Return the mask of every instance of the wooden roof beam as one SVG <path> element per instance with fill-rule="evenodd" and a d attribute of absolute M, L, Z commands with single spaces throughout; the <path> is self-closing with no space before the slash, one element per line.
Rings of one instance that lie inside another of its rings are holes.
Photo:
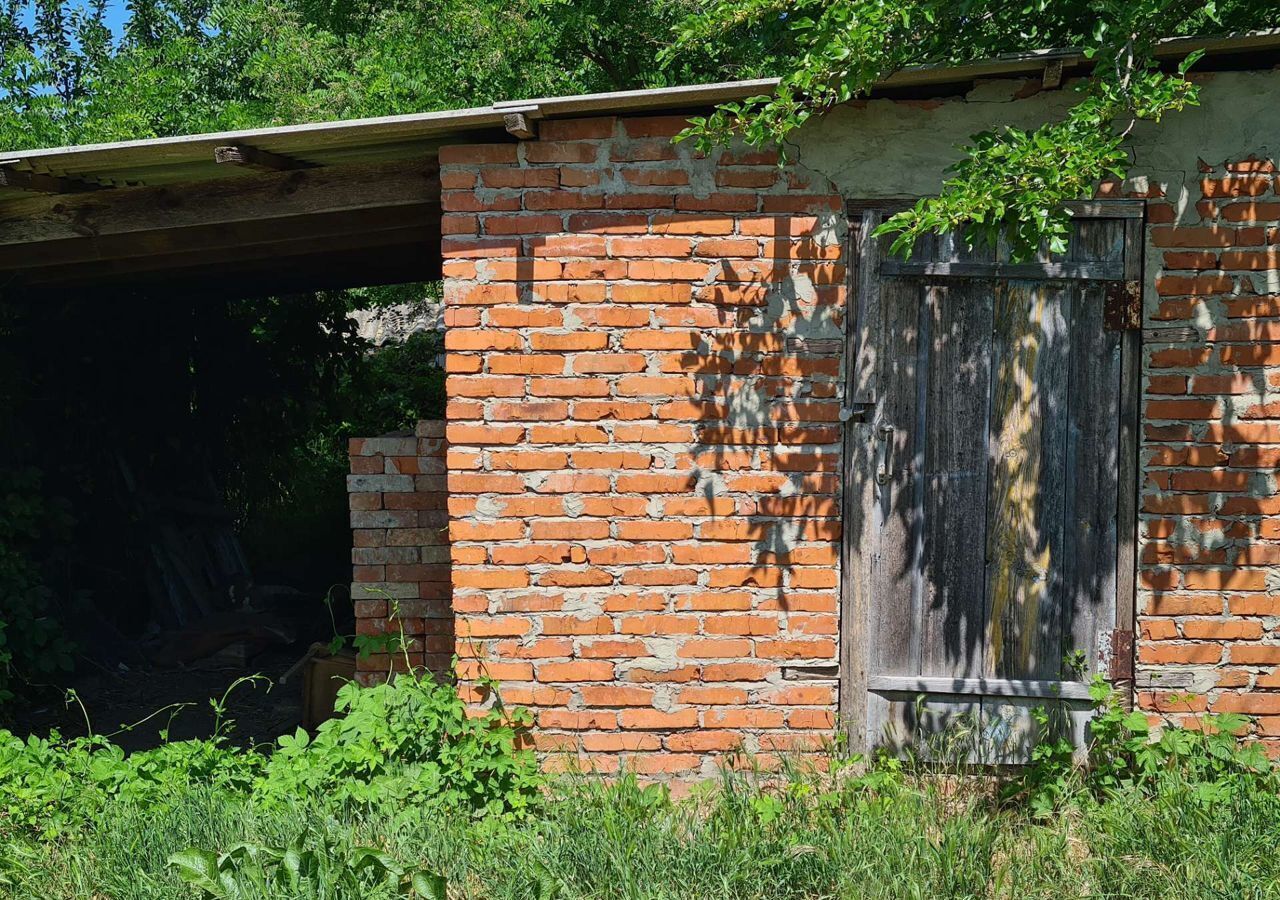
<path fill-rule="evenodd" d="M 1048 61 L 1043 71 L 1042 78 L 1042 89 L 1047 90 L 1051 90 L 1056 89 L 1062 85 L 1064 70 L 1064 64 L 1062 58 L 1056 58 Z"/>
<path fill-rule="evenodd" d="M 33 269 L 70 270 L 87 265 L 110 263 L 124 266 L 131 259 L 140 268 L 162 268 L 171 264 L 169 258 L 181 254 L 210 254 L 211 260 L 268 252 L 270 247 L 289 241 L 354 240 L 385 232 L 430 228 L 439 229 L 440 206 L 434 203 L 306 213 L 291 216 L 251 219 L 120 234 L 106 234 L 69 240 L 0 246 L 0 273 Z M 423 253 L 439 245 L 438 241 L 422 243 Z"/>
<path fill-rule="evenodd" d="M 0 164 L 0 187 L 4 187 L 44 194 L 60 194 L 79 193 L 104 189 L 105 186 L 75 179 L 15 169 L 10 165 Z"/>
<path fill-rule="evenodd" d="M 407 225 L 370 228 L 367 218 L 352 225 L 365 225 L 364 230 L 341 233 L 318 228 L 312 234 L 296 227 L 283 232 L 277 241 L 239 245 L 211 243 L 201 248 L 196 241 L 173 244 L 174 252 L 162 252 L 146 256 L 114 257 L 80 263 L 42 266 L 11 273 L 0 272 L 0 279 L 11 274 L 27 285 L 46 286 L 78 284 L 104 286 L 186 279 L 195 272 L 219 282 L 230 280 L 248 284 L 252 273 L 261 273 L 276 265 L 287 271 L 296 260 L 309 259 L 313 265 L 322 260 L 342 258 L 356 270 L 348 274 L 355 285 L 368 278 L 372 284 L 383 276 L 363 261 L 363 256 L 382 261 L 394 248 L 405 258 L 397 270 L 412 266 L 426 280 L 440 277 L 441 256 L 429 251 L 440 242 L 439 219 Z M 275 286 L 300 276 L 299 272 L 288 277 L 273 279 Z M 306 283 L 325 284 L 307 279 Z"/>
<path fill-rule="evenodd" d="M 543 116 L 541 110 L 537 105 L 530 106 L 512 107 L 503 110 L 504 128 L 511 135 L 521 140 L 533 139 L 537 137 L 537 120 Z"/>
<path fill-rule="evenodd" d="M 87 196 L 57 198 L 29 195 L 9 201 L 0 220 L 0 248 L 64 241 L 66 245 L 45 247 L 50 252 L 84 253 L 79 243 L 108 237 L 243 222 L 259 223 L 277 219 L 322 213 L 440 203 L 440 181 L 437 167 L 426 159 L 257 174 L 164 186 L 121 188 Z"/>
<path fill-rule="evenodd" d="M 214 148 L 215 162 L 219 164 L 229 164 L 262 171 L 287 171 L 311 168 L 316 168 L 315 164 L 288 156 L 271 152 L 245 144 L 219 146 Z"/>

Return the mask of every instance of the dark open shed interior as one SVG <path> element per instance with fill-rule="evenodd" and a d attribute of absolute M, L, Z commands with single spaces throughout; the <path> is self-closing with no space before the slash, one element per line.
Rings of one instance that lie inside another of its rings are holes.
<path fill-rule="evenodd" d="M 327 135 L 319 145 L 188 140 L 175 150 L 162 145 L 0 165 L 0 288 L 7 300 L 0 332 L 4 372 L 0 414 L 8 439 L 0 456 L 10 511 L 29 508 L 30 529 L 17 514 L 5 544 L 29 581 L 28 612 L 50 624 L 38 671 L 21 672 L 37 699 L 14 724 L 40 734 L 52 725 L 74 734 L 86 728 L 80 708 L 65 703 L 58 689 L 74 685 L 95 731 L 110 731 L 172 704 L 193 703 L 170 722 L 169 712 L 150 720 L 122 741 L 149 744 L 167 727 L 173 736 L 209 733 L 213 714 L 206 702 L 244 675 L 293 676 L 268 694 L 265 682 L 237 689 L 230 708 L 245 739 L 267 739 L 299 723 L 298 661 L 312 645 L 351 631 L 349 527 L 346 514 L 345 439 L 365 429 L 395 430 L 409 407 L 441 405 L 440 335 L 420 322 L 376 353 L 366 334 L 438 297 L 440 189 L 433 147 L 421 139 L 343 143 Z"/>

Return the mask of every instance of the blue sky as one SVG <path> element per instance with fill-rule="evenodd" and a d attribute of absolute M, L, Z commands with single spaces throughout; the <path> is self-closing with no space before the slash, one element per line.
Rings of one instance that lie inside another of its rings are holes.
<path fill-rule="evenodd" d="M 106 17 L 106 22 L 113 32 L 117 37 L 122 33 L 123 25 L 127 17 L 127 12 L 125 6 L 124 0 L 111 0 L 108 5 L 108 9 Z"/>
<path fill-rule="evenodd" d="M 122 33 L 124 24 L 128 16 L 125 0 L 109 0 L 107 5 L 106 24 L 118 38 Z M 27 24 L 31 23 L 32 11 L 29 7 L 24 11 Z M 82 0 L 77 1 L 76 5 L 83 5 Z"/>

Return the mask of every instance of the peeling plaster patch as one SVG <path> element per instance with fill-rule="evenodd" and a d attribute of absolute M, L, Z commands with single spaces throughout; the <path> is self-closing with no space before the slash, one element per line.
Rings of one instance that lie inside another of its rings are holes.
<path fill-rule="evenodd" d="M 679 667 L 681 663 L 678 656 L 678 652 L 681 642 L 670 638 L 661 638 L 647 637 L 642 641 L 650 657 L 632 660 L 618 667 L 620 672 L 625 672 L 636 669 L 658 672 L 670 671 Z"/>
<path fill-rule="evenodd" d="M 1079 96 L 1068 87 L 1014 100 L 1021 80 L 999 79 L 978 84 L 964 99 L 949 98 L 933 109 L 881 99 L 843 106 L 806 124 L 792 140 L 799 163 L 829 179 L 846 198 L 910 198 L 936 194 L 948 167 L 962 156 L 960 148 L 977 132 L 1007 125 L 1026 129 L 1060 119 Z M 1202 83 L 1201 105 L 1168 115 L 1159 123 L 1138 123 L 1131 141 L 1134 176 L 1150 176 L 1154 183 L 1163 184 L 1182 215 L 1195 208 L 1184 195 L 1186 171 L 1194 169 L 1197 155 L 1215 163 L 1252 154 L 1265 159 L 1280 152 L 1280 72 L 1216 72 Z"/>
<path fill-rule="evenodd" d="M 492 497 L 482 496 L 477 499 L 474 514 L 476 517 L 487 521 L 496 519 L 502 515 L 503 507 L 502 502 Z"/>
<path fill-rule="evenodd" d="M 566 598 L 562 610 L 564 614 L 571 614 L 595 616 L 603 615 L 604 597 L 594 593 L 570 593 Z"/>

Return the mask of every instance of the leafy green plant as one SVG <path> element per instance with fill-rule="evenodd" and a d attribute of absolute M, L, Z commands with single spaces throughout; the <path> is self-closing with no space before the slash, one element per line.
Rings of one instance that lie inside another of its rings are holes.
<path fill-rule="evenodd" d="M 1102 897 L 1142 900 L 1202 900 L 1206 897 L 1274 898 L 1280 879 L 1280 792 L 1232 769 L 1222 776 L 1253 786 L 1207 804 L 1177 778 L 1160 778 L 1145 788 L 1087 792 L 1053 816 L 1035 816 L 1025 802 L 994 802 L 991 780 L 938 772 L 885 756 L 873 763 L 823 755 L 809 760 L 784 758 L 782 770 L 730 770 L 686 796 L 632 777 L 555 779 L 544 786 L 545 799 L 525 816 L 476 818 L 391 798 L 339 808 L 305 793 L 270 804 L 209 787 L 178 788 L 163 805 L 116 797 L 56 841 L 38 841 L 0 821 L 0 893 L 20 897 L 128 897 L 134 900 L 192 900 L 197 892 L 168 861 L 189 847 L 219 849 L 190 864 L 217 882 L 221 855 L 251 845 L 221 867 L 236 877 L 260 865 L 268 888 L 243 876 L 244 900 L 369 900 L 391 896 L 405 884 L 385 881 L 339 881 L 339 874 L 358 865 L 358 848 L 374 848 L 407 872 L 424 871 L 446 877 L 452 896 L 498 900 L 806 900 L 841 897 L 859 900 Z M 299 887 L 291 889 L 284 859 L 293 849 Z"/>
<path fill-rule="evenodd" d="M 1112 687 L 1099 676 L 1089 686 L 1095 713 L 1090 721 L 1086 765 L 1078 765 L 1073 744 L 1064 737 L 1051 735 L 1050 712 L 1042 708 L 1033 712 L 1040 729 L 1040 739 L 1032 751 L 1029 765 L 1003 788 L 1003 797 L 1027 802 L 1036 815 L 1050 815 L 1067 802 L 1084 797 L 1096 799 L 1121 794 L 1150 797 L 1169 790 L 1185 792 L 1188 803 L 1216 804 L 1229 801 L 1242 792 L 1280 792 L 1280 776 L 1259 743 L 1239 739 L 1248 726 L 1248 718 L 1237 714 L 1213 714 L 1197 717 L 1192 728 L 1165 724 L 1153 731 L 1146 712 L 1125 709 Z"/>
<path fill-rule="evenodd" d="M 330 655 L 336 655 L 349 645 L 355 650 L 358 659 L 365 660 L 374 654 L 394 656 L 407 649 L 407 640 L 402 627 L 398 627 L 381 634 L 365 634 L 349 635 L 340 633 L 333 607 L 333 599 L 334 591 L 341 586 L 335 585 L 327 593 L 323 601 L 329 614 L 333 635 L 325 648 Z M 370 593 L 383 596 L 388 602 L 388 622 L 399 620 L 399 601 L 384 590 L 375 590 Z"/>
<path fill-rule="evenodd" d="M 1090 687 L 1097 711 L 1091 723 L 1090 771 L 1089 785 L 1098 792 L 1136 789 L 1147 792 L 1157 789 L 1162 781 L 1173 780 L 1191 787 L 1193 796 L 1204 803 L 1221 802 L 1238 791 L 1265 790 L 1275 791 L 1280 785 L 1274 767 L 1258 742 L 1240 740 L 1250 721 L 1239 714 L 1211 714 L 1196 718 L 1194 728 L 1165 725 L 1154 734 L 1144 711 L 1126 712 L 1110 687 L 1099 679 Z"/>
<path fill-rule="evenodd" d="M 56 731 L 44 739 L 32 735 L 24 741 L 7 731 L 0 731 L 0 811 L 9 827 L 18 826 L 48 840 L 89 822 L 114 797 L 161 806 L 185 789 L 198 784 L 232 792 L 249 790 L 264 762 L 259 753 L 230 747 L 223 737 L 166 743 L 154 749 L 128 754 L 105 738 L 94 736 L 64 740 Z"/>
<path fill-rule="evenodd" d="M 340 690 L 336 708 L 341 715 L 322 724 L 313 738 L 302 730 L 280 737 L 275 747 L 235 747 L 227 741 L 230 724 L 223 719 L 226 697 L 215 701 L 216 732 L 208 739 L 166 742 L 150 750 L 126 753 L 106 735 L 66 739 L 57 733 L 23 739 L 0 729 L 0 832 L 15 829 L 41 840 L 53 840 L 87 826 L 110 803 L 131 802 L 159 810 L 197 788 L 244 799 L 261 808 L 282 808 L 300 800 L 324 809 L 361 808 L 388 802 L 460 811 L 471 817 L 523 815 L 533 806 L 544 783 L 533 753 L 522 745 L 521 733 L 531 722 L 527 712 L 497 706 L 480 716 L 470 715 L 454 689 L 425 675 L 402 674 L 387 683 L 365 689 L 352 682 Z"/>
<path fill-rule="evenodd" d="M 225 718 L 227 698 L 238 686 L 258 679 L 245 677 L 232 684 L 221 698 L 210 699 L 215 715 L 215 730 L 210 738 L 163 743 L 152 749 L 127 754 L 107 736 L 91 733 L 84 737 L 65 739 L 55 730 L 44 739 L 32 734 L 24 741 L 8 731 L 0 730 L 0 813 L 7 825 L 20 827 L 47 839 L 54 839 L 69 829 L 80 828 L 114 798 L 161 806 L 197 785 L 234 794 L 248 792 L 263 769 L 264 757 L 253 749 L 237 749 L 227 741 L 232 726 Z"/>
<path fill-rule="evenodd" d="M 522 813 L 534 801 L 541 781 L 532 751 L 519 747 L 520 732 L 532 722 L 527 712 L 497 706 L 479 716 L 469 715 L 452 686 L 435 682 L 429 675 L 403 674 L 372 688 L 349 684 L 340 688 L 335 708 L 341 715 L 320 725 L 314 739 L 300 728 L 294 735 L 281 737 L 255 792 L 265 804 L 296 796 L 317 796 L 338 804 L 367 804 L 389 799 L 405 803 L 429 803 L 471 811 L 477 815 Z"/>
<path fill-rule="evenodd" d="M 305 849 L 299 844 L 283 849 L 241 842 L 222 854 L 194 848 L 172 855 L 168 861 L 183 881 L 198 888 L 204 900 L 245 900 L 274 897 L 284 890 L 294 897 L 327 895 L 334 889 L 347 891 L 351 897 L 419 897 L 425 900 L 447 900 L 447 881 L 441 875 L 424 869 L 411 869 L 377 848 L 359 847 L 348 850 L 329 844 L 319 850 Z"/>

